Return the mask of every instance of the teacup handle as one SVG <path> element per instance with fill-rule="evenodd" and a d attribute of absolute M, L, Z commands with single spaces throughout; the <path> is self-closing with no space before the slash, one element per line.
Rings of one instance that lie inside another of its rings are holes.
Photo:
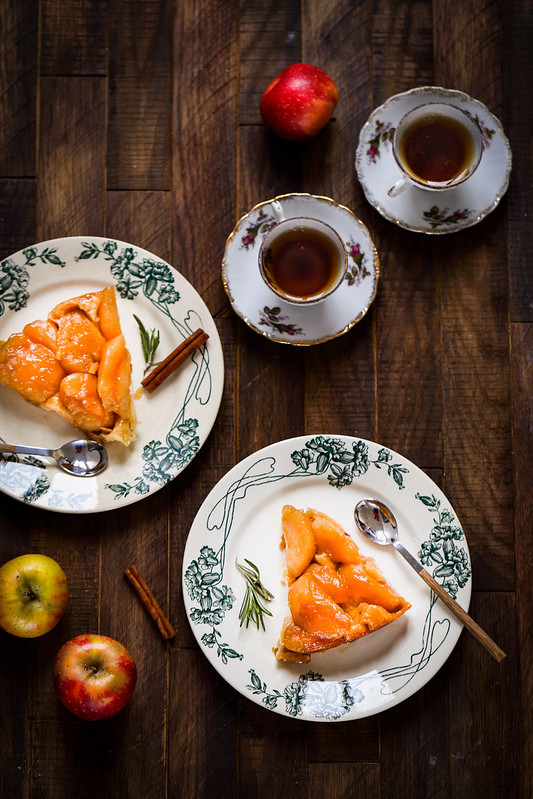
<path fill-rule="evenodd" d="M 284 221 L 286 218 L 281 205 L 277 200 L 273 200 L 271 204 L 272 211 L 277 223 Z"/>
<path fill-rule="evenodd" d="M 409 180 L 404 176 L 394 184 L 389 189 L 387 193 L 389 197 L 394 197 L 403 192 L 405 188 L 409 185 Z"/>

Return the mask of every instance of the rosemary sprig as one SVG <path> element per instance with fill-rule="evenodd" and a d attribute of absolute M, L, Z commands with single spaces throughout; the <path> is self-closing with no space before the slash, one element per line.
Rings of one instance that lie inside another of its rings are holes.
<path fill-rule="evenodd" d="M 154 364 L 155 355 L 160 341 L 160 333 L 158 329 L 153 329 L 149 332 L 145 327 L 141 320 L 134 314 L 133 315 L 139 327 L 144 358 L 146 363 L 146 366 L 144 372 L 146 373 Z"/>
<path fill-rule="evenodd" d="M 273 594 L 264 587 L 261 581 L 259 569 L 252 562 L 245 558 L 245 562 L 248 564 L 249 568 L 235 561 L 237 566 L 243 574 L 246 580 L 246 592 L 239 612 L 240 626 L 245 622 L 247 628 L 251 620 L 259 630 L 259 624 L 265 631 L 264 618 L 264 613 L 272 617 L 272 613 L 262 604 L 261 600 L 268 601 L 274 599 Z"/>

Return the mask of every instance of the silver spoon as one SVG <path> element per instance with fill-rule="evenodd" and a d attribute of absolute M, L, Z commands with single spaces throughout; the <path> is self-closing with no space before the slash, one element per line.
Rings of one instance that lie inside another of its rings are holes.
<path fill-rule="evenodd" d="M 376 500 L 365 499 L 360 501 L 355 507 L 354 514 L 356 524 L 361 533 L 374 542 L 381 545 L 392 545 L 415 570 L 426 583 L 490 653 L 498 662 L 506 658 L 505 654 L 487 634 L 460 606 L 434 578 L 427 572 L 419 561 L 398 541 L 397 523 L 393 513 L 386 505 Z"/>
<path fill-rule="evenodd" d="M 0 452 L 4 452 L 16 454 L 24 454 L 53 457 L 61 468 L 72 475 L 83 477 L 95 476 L 105 469 L 108 463 L 108 454 L 104 447 L 99 443 L 89 440 L 79 439 L 67 443 L 55 450 L 21 445 L 14 445 L 0 442 Z"/>

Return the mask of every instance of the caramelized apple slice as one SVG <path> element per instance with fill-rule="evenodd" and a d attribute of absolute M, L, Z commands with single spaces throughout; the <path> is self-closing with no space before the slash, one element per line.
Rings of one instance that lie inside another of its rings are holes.
<path fill-rule="evenodd" d="M 41 344 L 55 353 L 57 348 L 57 326 L 49 320 L 37 320 L 26 325 L 23 329 L 23 334 L 29 339 L 35 343 Z"/>
<path fill-rule="evenodd" d="M 285 505 L 282 509 L 282 530 L 286 553 L 286 569 L 285 576 L 289 584 L 299 577 L 312 560 L 315 554 L 315 542 L 310 519 L 305 512 L 290 505 Z"/>
<path fill-rule="evenodd" d="M 58 320 L 57 349 L 57 357 L 64 369 L 69 373 L 78 372 L 86 372 L 95 374 L 98 370 L 104 338 L 94 323 L 83 313 L 79 311 L 72 311 Z"/>
<path fill-rule="evenodd" d="M 329 639 L 305 631 L 301 628 L 297 626 L 291 618 L 287 617 L 283 624 L 278 645 L 281 651 L 276 653 L 277 659 L 289 659 L 296 660 L 296 658 L 289 658 L 281 656 L 290 652 L 299 655 L 310 655 L 311 653 L 333 648 L 344 642 L 344 638 L 340 638 Z M 303 662 L 307 662 L 310 658 L 306 658 Z M 302 662 L 298 657 L 297 662 Z"/>
<path fill-rule="evenodd" d="M 121 335 L 121 329 L 116 302 L 115 292 L 112 287 L 107 287 L 102 292 L 100 305 L 98 310 L 99 316 L 100 330 L 107 341 Z"/>
<path fill-rule="evenodd" d="M 330 596 L 332 600 L 339 604 L 347 602 L 350 597 L 350 592 L 347 584 L 343 576 L 338 571 L 333 568 L 315 563 L 311 563 L 306 570 L 305 574 L 311 574 L 318 582 L 323 590 Z"/>
<path fill-rule="evenodd" d="M 75 425 L 86 431 L 95 432 L 112 429 L 115 419 L 114 414 L 106 411 L 98 394 L 96 376 L 88 373 L 75 373 L 66 376 L 62 381 L 59 391 L 59 400 L 70 415 L 71 419 Z"/>
<path fill-rule="evenodd" d="M 130 384 L 131 366 L 131 360 L 128 350 L 126 349 L 124 337 L 120 335 L 104 344 L 101 355 L 101 359 L 98 377 L 98 392 L 106 409 L 115 412 L 122 418 L 129 415 L 131 408 Z"/>
<path fill-rule="evenodd" d="M 306 572 L 290 586 L 288 596 L 289 606 L 294 623 L 305 631 L 316 635 L 327 640 L 340 639 L 346 640 L 350 636 L 352 625 L 351 619 L 345 612 L 323 589 L 311 573 Z"/>
<path fill-rule="evenodd" d="M 39 405 L 45 402 L 58 391 L 61 381 L 65 375 L 65 371 L 57 361 L 53 352 L 43 344 L 32 341 L 23 334 L 19 333 L 11 335 L 8 340 L 0 345 L 0 382 L 21 394 L 26 400 Z"/>
<path fill-rule="evenodd" d="M 328 516 L 315 510 L 308 510 L 307 513 L 311 520 L 312 528 L 316 544 L 316 549 L 318 553 L 325 553 L 334 561 L 342 563 L 351 563 L 358 562 L 360 558 L 359 551 L 355 543 L 339 524 Z"/>
<path fill-rule="evenodd" d="M 49 315 L 50 319 L 57 320 L 74 311 L 82 310 L 94 324 L 98 324 L 99 313 L 99 309 L 101 301 L 101 292 L 93 292 L 75 297 L 64 301 L 60 303 L 52 309 Z"/>
<path fill-rule="evenodd" d="M 362 602 L 358 603 L 351 601 L 342 606 L 346 612 L 354 622 L 354 639 L 359 638 L 384 626 L 395 620 L 409 609 L 410 604 L 403 599 L 401 605 L 393 613 L 380 606 Z"/>
<path fill-rule="evenodd" d="M 365 602 L 383 607 L 390 612 L 396 611 L 402 604 L 404 600 L 385 580 L 375 565 L 373 559 L 368 559 L 371 564 L 371 573 L 366 567 L 366 563 L 354 564 L 344 564 L 339 567 L 339 573 L 344 579 L 347 585 L 351 600 L 356 603 Z"/>

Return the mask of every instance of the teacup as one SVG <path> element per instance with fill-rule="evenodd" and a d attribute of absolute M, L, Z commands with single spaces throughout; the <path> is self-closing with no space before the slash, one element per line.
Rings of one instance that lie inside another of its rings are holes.
<path fill-rule="evenodd" d="M 410 185 L 431 191 L 447 190 L 463 183 L 471 177 L 479 165 L 483 151 L 483 141 L 480 129 L 471 117 L 460 108 L 448 103 L 427 103 L 411 110 L 402 117 L 395 130 L 392 147 L 394 157 L 404 176 L 389 189 L 388 195 L 394 197 Z"/>
<path fill-rule="evenodd" d="M 284 219 L 271 228 L 265 236 L 260 247 L 258 259 L 261 276 L 268 287 L 279 297 L 287 302 L 300 305 L 307 305 L 319 302 L 327 298 L 341 285 L 347 270 L 348 259 L 345 245 L 337 232 L 329 224 L 317 219 L 306 217 Z"/>

